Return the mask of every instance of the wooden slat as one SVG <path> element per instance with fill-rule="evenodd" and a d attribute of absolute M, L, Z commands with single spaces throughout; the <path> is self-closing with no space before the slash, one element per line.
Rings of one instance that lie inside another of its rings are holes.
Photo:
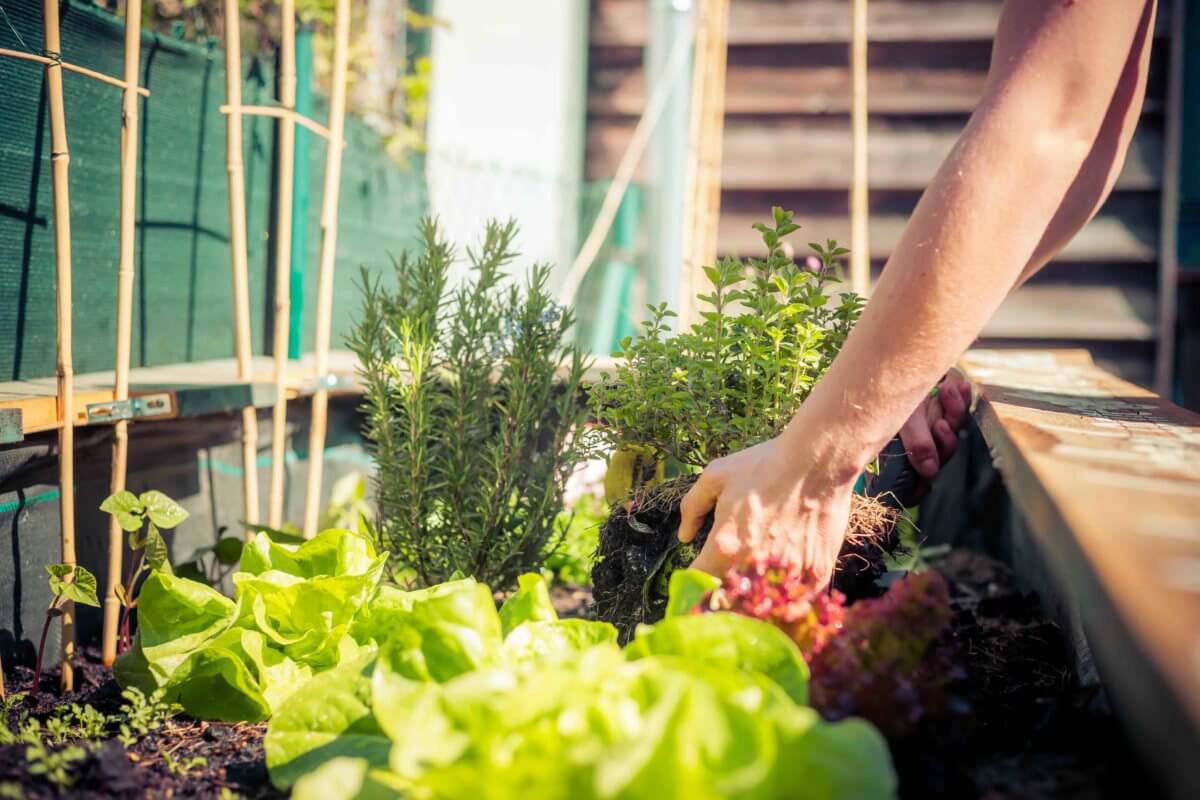
<path fill-rule="evenodd" d="M 1069 363 L 1049 352 L 969 352 L 962 361 L 963 370 L 979 392 L 975 416 L 1011 497 L 1042 554 L 1060 592 L 1080 619 L 1104 680 L 1135 734 L 1130 738 L 1144 746 L 1174 797 L 1196 797 L 1200 784 L 1193 760 L 1200 747 L 1200 417 L 1086 363 Z"/>
<path fill-rule="evenodd" d="M 867 14 L 871 41 L 921 43 L 989 40 L 995 35 L 1000 5 L 998 0 L 951 2 L 899 2 L 895 0 L 872 0 Z M 821 0 L 798 2 L 794 0 L 738 0 L 732 3 L 728 42 L 732 45 L 816 44 L 849 41 L 849 10 L 844 2 Z M 590 31 L 590 41 L 593 46 L 642 46 L 646 38 L 646 0 L 600 0 L 594 3 Z M 1156 32 L 1166 31 L 1169 21 L 1163 18 L 1156 27 Z M 1159 16 L 1164 18 L 1166 9 L 1160 4 Z"/>
<path fill-rule="evenodd" d="M 723 153 L 723 187 L 727 189 L 802 190 L 848 189 L 850 168 L 850 140 L 848 124 L 842 120 L 813 121 L 805 118 L 733 119 L 726 124 Z M 869 171 L 872 190 L 921 190 L 928 184 L 960 133 L 958 125 L 912 126 L 871 126 Z M 1125 166 L 1117 182 L 1117 190 L 1152 190 L 1159 186 L 1162 152 L 1162 131 L 1156 126 L 1143 124 L 1135 135 Z M 587 179 L 604 179 L 612 175 L 632 129 L 631 121 L 623 119 L 594 120 L 588 130 Z"/>
<path fill-rule="evenodd" d="M 1123 217 L 1113 213 L 1102 213 L 1084 228 L 1067 246 L 1057 259 L 1061 261 L 1099 262 L 1153 262 L 1157 255 L 1157 227 L 1154 218 Z M 721 255 L 750 256 L 760 254 L 764 248 L 760 234 L 751 227 L 753 223 L 763 221 L 769 217 L 769 207 L 750 211 L 728 205 L 720 220 L 718 246 Z M 908 220 L 907 214 L 872 214 L 870 221 L 870 257 L 876 260 L 885 259 L 893 251 Z M 849 242 L 850 220 L 845 214 L 834 216 L 811 217 L 798 215 L 797 220 L 804 228 L 792 238 L 799 243 L 811 240 L 832 238 L 844 244 Z"/>
<path fill-rule="evenodd" d="M 1006 300 L 985 328 L 983 334 L 985 338 L 1042 339 L 1086 341 L 1154 341 L 1156 334 L 1156 295 L 1153 288 L 1103 285 L 1080 286 L 1068 284 L 1031 284 L 1020 288 Z"/>

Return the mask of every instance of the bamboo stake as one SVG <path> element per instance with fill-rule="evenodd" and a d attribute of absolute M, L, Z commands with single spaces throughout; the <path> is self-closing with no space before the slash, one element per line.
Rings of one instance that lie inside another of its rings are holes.
<path fill-rule="evenodd" d="M 73 438 L 74 414 L 72 347 L 72 306 L 69 183 L 69 154 L 63 93 L 62 66 L 57 56 L 61 51 L 58 0 L 43 0 L 44 48 L 52 57 L 52 63 L 45 65 L 50 124 L 56 276 L 57 387 L 59 410 L 59 467 L 62 561 L 68 564 L 75 564 L 74 477 Z M 74 604 L 69 601 L 62 605 L 62 660 L 61 687 L 64 692 L 73 690 L 74 622 Z"/>
<path fill-rule="evenodd" d="M 62 69 L 91 78 L 114 87 L 125 89 L 131 86 L 127 81 L 123 81 L 90 69 L 61 61 L 60 65 Z M 57 64 L 57 60 L 46 56 L 5 48 L 0 48 L 0 56 L 47 65 Z M 138 87 L 135 82 L 132 86 L 138 95 L 149 98 L 150 92 L 146 88 Z"/>
<path fill-rule="evenodd" d="M 852 0 L 851 41 L 850 66 L 852 82 L 851 122 L 852 128 L 852 160 L 850 206 L 851 221 L 850 268 L 851 290 L 864 295 L 870 290 L 870 261 L 868 223 L 869 206 L 868 183 L 867 9 L 867 0 Z"/>
<path fill-rule="evenodd" d="M 274 376 L 276 392 L 272 424 L 272 456 L 268 524 L 275 529 L 282 524 L 284 500 L 287 395 L 287 374 L 291 241 L 291 224 L 293 189 L 295 123 L 291 115 L 280 118 L 279 155 L 279 180 L 277 190 L 275 312 L 274 329 Z M 283 0 L 281 14 L 280 106 L 294 112 L 296 91 L 295 26 L 294 0 Z"/>
<path fill-rule="evenodd" d="M 701 267 L 715 261 L 717 253 L 717 228 L 719 223 L 728 17 L 729 9 L 728 0 L 704 0 L 699 7 L 693 74 L 689 144 L 688 173 L 684 199 L 685 205 L 680 307 L 683 325 L 695 320 L 695 301 Z"/>
<path fill-rule="evenodd" d="M 330 344 L 334 272 L 335 268 L 338 220 L 338 208 L 347 86 L 350 0 L 337 0 L 335 12 L 333 71 L 330 104 L 330 137 L 327 150 L 321 219 L 322 237 L 318 286 L 315 344 L 315 371 L 318 379 L 323 379 L 328 369 L 328 357 Z M 316 535 L 323 471 L 323 452 L 325 445 L 327 425 L 328 389 L 322 384 L 313 396 L 309 448 L 309 464 L 303 533 L 307 539 Z"/>
<path fill-rule="evenodd" d="M 228 107 L 226 119 L 226 166 L 229 198 L 232 293 L 235 328 L 235 350 L 239 380 L 247 382 L 252 379 L 252 352 L 250 308 L 248 284 L 247 245 L 241 92 L 240 16 L 237 0 L 226 0 L 224 11 L 226 38 L 225 58 L 226 66 L 226 99 Z M 259 499 L 257 465 L 258 420 L 256 408 L 252 405 L 242 409 L 243 512 L 247 522 L 257 523 L 259 519 Z"/>
<path fill-rule="evenodd" d="M 114 401 L 128 400 L 128 376 L 130 363 L 134 269 L 134 246 L 136 215 L 136 190 L 139 96 L 136 92 L 140 62 L 141 0 L 128 0 L 126 6 L 122 107 L 119 257 L 117 275 L 117 326 Z M 110 667 L 116 658 L 117 628 L 120 606 L 116 590 L 122 581 L 123 532 L 115 517 L 110 517 L 108 544 L 108 571 L 103 613 L 102 644 L 103 663 Z M 121 419 L 115 423 L 112 457 L 111 493 L 123 491 L 126 487 L 128 444 L 128 420 Z"/>
<path fill-rule="evenodd" d="M 239 110 L 241 115 L 265 116 L 280 119 L 289 119 L 295 124 L 300 125 L 316 135 L 326 140 L 330 139 L 330 132 L 327 127 L 298 112 L 276 106 L 250 105 L 242 105 Z M 221 114 L 230 114 L 231 105 L 223 104 L 218 109 Z"/>

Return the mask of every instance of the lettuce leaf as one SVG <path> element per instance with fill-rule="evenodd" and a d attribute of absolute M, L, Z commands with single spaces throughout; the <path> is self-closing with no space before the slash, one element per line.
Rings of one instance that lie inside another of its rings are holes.
<path fill-rule="evenodd" d="M 730 613 L 711 613 L 667 618 L 653 626 L 643 626 L 625 651 L 628 658 L 637 659 L 657 655 L 677 656 L 699 663 L 765 675 L 777 683 L 793 701 L 799 704 L 807 703 L 809 670 L 797 646 L 787 635 L 769 623 Z"/>
<path fill-rule="evenodd" d="M 504 635 L 508 635 L 512 630 L 523 623 L 533 621 L 555 621 L 559 618 L 552 604 L 547 585 L 541 575 L 534 573 L 527 573 L 518 577 L 518 590 L 504 602 L 499 613 Z"/>
<path fill-rule="evenodd" d="M 332 759 L 344 757 L 361 758 L 371 767 L 386 766 L 391 744 L 371 712 L 372 675 L 375 663 L 374 654 L 367 653 L 363 657 L 318 675 L 306 684 L 303 691 L 292 696 L 271 720 L 264 742 L 267 763 L 273 784 L 284 790 L 299 779 Z"/>

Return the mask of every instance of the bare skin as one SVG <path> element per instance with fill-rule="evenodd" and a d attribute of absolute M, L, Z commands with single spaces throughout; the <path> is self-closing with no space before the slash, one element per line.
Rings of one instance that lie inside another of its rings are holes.
<path fill-rule="evenodd" d="M 1007 0 L 1002 10 L 984 95 L 962 134 L 918 204 L 860 320 L 825 377 L 779 437 L 710 463 L 683 501 L 680 541 L 692 541 L 709 511 L 715 510 L 715 524 L 694 566 L 717 575 L 751 554 L 777 556 L 793 563 L 821 586 L 830 580 L 844 536 L 854 480 L 898 429 L 920 474 L 930 477 L 953 451 L 953 433 L 966 410 L 968 395 L 960 380 L 951 376 L 932 401 L 928 393 L 976 338 L 1007 294 L 1048 262 L 1094 214 L 1106 198 L 1122 166 L 1143 101 L 1156 0 Z"/>

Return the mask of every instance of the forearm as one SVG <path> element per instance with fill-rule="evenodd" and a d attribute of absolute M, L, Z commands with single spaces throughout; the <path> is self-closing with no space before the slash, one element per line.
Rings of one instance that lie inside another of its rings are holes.
<path fill-rule="evenodd" d="M 1139 30 L 1144 30 L 1153 10 L 1119 2 L 1066 5 L 1010 0 L 1002 18 L 993 70 L 983 102 L 917 206 L 862 317 L 829 372 L 811 394 L 785 434 L 829 465 L 833 481 L 847 480 L 861 468 L 895 432 L 935 382 L 969 346 L 1026 269 L 1046 250 L 1050 225 L 1078 180 L 1101 134 Z M 1081 225 L 1094 209 L 1089 209 L 1069 224 Z"/>

